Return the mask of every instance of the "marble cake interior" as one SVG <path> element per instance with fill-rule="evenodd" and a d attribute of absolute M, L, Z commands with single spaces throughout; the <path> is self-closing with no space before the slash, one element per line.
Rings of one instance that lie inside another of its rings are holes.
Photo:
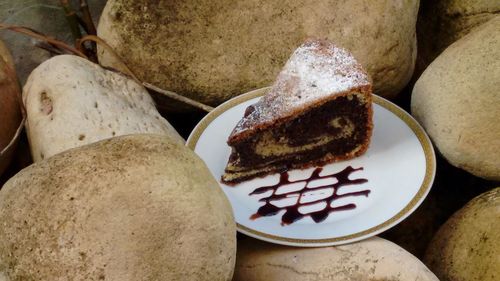
<path fill-rule="evenodd" d="M 346 96 L 340 96 L 319 106 L 310 109 L 286 123 L 259 132 L 252 137 L 240 142 L 232 144 L 233 150 L 226 168 L 226 177 L 229 181 L 233 172 L 235 178 L 247 175 L 249 176 L 274 170 L 283 169 L 290 165 L 308 162 L 320 158 L 328 153 L 336 155 L 343 155 L 352 153 L 359 149 L 367 140 L 369 117 L 368 106 L 362 93 L 353 93 Z"/>

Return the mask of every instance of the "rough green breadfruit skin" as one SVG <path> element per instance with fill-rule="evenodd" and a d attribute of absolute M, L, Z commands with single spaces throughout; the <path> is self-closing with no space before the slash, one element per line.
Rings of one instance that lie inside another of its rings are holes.
<path fill-rule="evenodd" d="M 434 237 L 427 249 L 425 261 L 442 281 L 496 281 L 500 275 L 500 247 L 498 241 L 500 241 L 500 187 L 482 194 L 472 200 L 465 206 L 454 214 L 440 229 Z"/>
<path fill-rule="evenodd" d="M 230 281 L 233 273 L 236 250 L 236 228 L 230 204 L 217 183 L 201 159 L 185 146 L 168 137 L 156 135 L 129 135 L 114 138 L 69 150 L 34 164 L 21 171 L 7 182 L 0 191 L 0 281 L 3 275 L 8 281 L 29 280 L 145 280 L 171 280 Z"/>
<path fill-rule="evenodd" d="M 309 37 L 327 39 L 351 51 L 373 78 L 375 93 L 387 97 L 395 97 L 406 84 L 412 74 L 416 52 L 415 27 L 419 1 L 381 1 L 363 0 L 341 1 L 251 0 L 197 1 L 109 0 L 100 19 L 98 32 L 118 53 L 139 78 L 165 89 L 171 90 L 205 103 L 216 105 L 230 98 L 254 89 L 270 85 L 292 52 Z M 99 55 L 103 63 L 120 68 L 108 53 Z"/>
<path fill-rule="evenodd" d="M 500 1 L 496 0 L 423 0 L 421 3 L 417 22 L 418 52 L 415 74 L 420 75 L 431 62 L 445 49 L 454 42 L 466 35 L 474 28 L 488 21 L 500 12 Z"/>
<path fill-rule="evenodd" d="M 249 238 L 238 242 L 238 253 L 234 281 L 263 281 L 272 280 L 305 281 L 397 281 L 417 280 L 422 281 L 438 281 L 435 275 L 420 261 L 412 255 L 392 242 L 377 237 L 373 237 L 359 242 L 333 247 L 307 248 L 291 247 L 266 243 Z"/>
<path fill-rule="evenodd" d="M 500 86 L 500 16 L 498 16 L 478 27 L 462 38 L 451 45 L 438 57 L 433 61 L 417 81 L 412 91 L 411 109 L 413 115 L 425 129 L 443 156 L 453 165 L 463 169 L 477 176 L 492 180 L 500 180 L 500 121 L 500 95 L 498 90 Z"/>

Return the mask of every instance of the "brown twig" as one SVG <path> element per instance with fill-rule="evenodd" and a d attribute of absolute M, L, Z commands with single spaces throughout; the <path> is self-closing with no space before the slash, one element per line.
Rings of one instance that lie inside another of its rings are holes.
<path fill-rule="evenodd" d="M 113 49 L 110 45 L 101 38 L 95 35 L 86 35 L 81 38 L 81 39 L 77 41 L 76 46 L 77 48 L 81 50 L 84 46 L 83 44 L 88 41 L 96 43 L 101 45 L 105 48 L 107 52 L 109 52 L 120 65 L 121 67 L 120 69 L 130 76 L 137 82 L 140 84 L 142 83 L 140 81 L 136 76 L 128 67 L 123 61 L 123 60 Z"/>
<path fill-rule="evenodd" d="M 42 41 L 46 42 L 51 45 L 57 48 L 60 48 L 69 52 L 75 55 L 88 59 L 88 57 L 82 52 L 74 48 L 63 42 L 43 34 L 26 27 L 9 25 L 4 24 L 0 22 L 0 30 L 6 29 L 15 32 L 23 34 Z"/>
<path fill-rule="evenodd" d="M 177 93 L 162 89 L 149 83 L 140 81 L 132 71 L 128 67 L 123 61 L 123 59 L 114 51 L 112 47 L 108 44 L 101 38 L 97 36 L 93 35 L 87 35 L 77 42 L 77 48 L 82 48 L 84 42 L 88 41 L 92 41 L 100 45 L 108 51 L 118 64 L 120 64 L 120 69 L 124 71 L 128 75 L 132 77 L 136 82 L 142 85 L 146 88 L 157 92 L 167 97 L 180 102 L 184 103 L 207 112 L 210 112 L 214 108 L 209 106 L 178 94 Z"/>
<path fill-rule="evenodd" d="M 51 55 L 55 55 L 70 54 L 68 51 L 64 50 L 63 50 L 48 43 L 43 41 L 39 41 L 35 43 L 35 46 L 41 49 L 48 51 Z"/>
<path fill-rule="evenodd" d="M 147 88 L 151 90 L 155 91 L 166 96 L 167 97 L 180 102 L 190 105 L 194 107 L 202 110 L 208 112 L 212 111 L 214 108 L 210 106 L 204 104 L 188 98 L 171 91 L 161 89 L 151 84 L 146 82 L 142 82 L 142 85 Z"/>
<path fill-rule="evenodd" d="M 89 8 L 88 4 L 86 0 L 81 0 L 79 1 L 80 5 L 81 19 L 80 23 L 88 35 L 97 35 L 97 33 Z M 97 47 L 95 42 L 90 42 L 90 45 L 86 52 L 86 53 L 93 62 L 98 63 L 97 51 Z"/>
<path fill-rule="evenodd" d="M 82 36 L 78 22 L 78 17 L 76 13 L 71 7 L 68 1 L 69 0 L 60 0 L 61 5 L 65 12 L 65 15 L 71 30 L 74 40 L 78 40 Z"/>
<path fill-rule="evenodd" d="M 140 81 L 136 76 L 124 62 L 120 56 L 113 50 L 113 48 L 102 39 L 94 35 L 87 35 L 76 41 L 76 49 L 63 42 L 50 37 L 26 27 L 5 25 L 0 23 L 0 30 L 7 29 L 19 33 L 27 35 L 31 37 L 48 43 L 49 51 L 55 51 L 58 49 L 62 49 L 61 53 L 68 52 L 84 58 L 89 59 L 81 50 L 83 50 L 85 42 L 90 41 L 103 46 L 115 59 L 121 66 L 122 71 L 123 71 L 138 83 L 142 85 L 146 88 L 157 92 L 177 101 L 187 104 L 199 109 L 209 112 L 213 110 L 213 107 L 206 105 L 173 92 L 162 89 L 149 83 Z"/>
<path fill-rule="evenodd" d="M 81 17 L 83 24 L 83 26 L 88 35 L 97 35 L 97 33 L 89 8 L 88 4 L 86 0 L 80 0 L 80 11 L 82 15 Z"/>

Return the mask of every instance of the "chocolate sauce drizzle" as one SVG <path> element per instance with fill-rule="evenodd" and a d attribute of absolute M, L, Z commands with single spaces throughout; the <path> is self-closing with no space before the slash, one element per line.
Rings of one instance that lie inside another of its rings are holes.
<path fill-rule="evenodd" d="M 334 174 L 320 176 L 323 168 L 316 168 L 309 178 L 294 181 L 290 181 L 288 172 L 284 172 L 280 174 L 280 180 L 276 185 L 259 187 L 248 195 L 254 195 L 261 194 L 272 191 L 270 195 L 262 198 L 258 201 L 266 203 L 259 208 L 257 212 L 250 217 L 253 220 L 263 216 L 271 216 L 275 215 L 282 210 L 286 210 L 282 217 L 282 225 L 288 225 L 309 215 L 317 224 L 323 221 L 333 212 L 353 209 L 357 206 L 353 203 L 335 207 L 331 206 L 334 201 L 340 198 L 352 196 L 359 196 L 363 195 L 368 197 L 370 190 L 365 190 L 341 194 L 338 194 L 339 189 L 344 186 L 366 183 L 368 179 L 349 179 L 349 176 L 356 171 L 363 170 L 363 167 L 355 168 L 348 166 L 343 170 Z M 304 203 L 300 202 L 305 193 L 317 190 L 325 190 L 333 188 L 333 194 L 328 197 Z M 301 182 L 306 183 L 302 189 L 278 194 L 275 194 L 281 186 Z M 324 209 L 305 214 L 301 213 L 298 208 L 317 204 L 325 201 L 326 205 Z M 339 182 L 333 184 L 329 184 L 312 187 L 308 187 L 309 183 L 315 180 L 327 179 L 334 178 Z M 292 197 L 297 197 L 296 204 L 280 207 L 277 206 L 270 202 L 291 198 Z"/>

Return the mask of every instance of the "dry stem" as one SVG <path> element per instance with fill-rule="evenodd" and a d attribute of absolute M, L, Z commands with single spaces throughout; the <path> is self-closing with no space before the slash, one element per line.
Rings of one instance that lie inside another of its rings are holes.
<path fill-rule="evenodd" d="M 7 29 L 19 33 L 24 34 L 36 39 L 47 42 L 49 46 L 42 46 L 50 51 L 57 52 L 57 49 L 62 49 L 61 53 L 68 52 L 84 58 L 89 59 L 81 50 L 85 50 L 83 44 L 88 41 L 100 44 L 110 53 L 121 66 L 121 69 L 125 71 L 127 75 L 128 75 L 138 83 L 142 85 L 146 88 L 157 92 L 167 97 L 202 110 L 208 112 L 212 111 L 214 108 L 204 104 L 188 98 L 171 91 L 165 90 L 155 86 L 149 83 L 140 81 L 136 76 L 124 62 L 120 56 L 102 39 L 94 35 L 87 35 L 76 41 L 77 50 L 74 48 L 63 42 L 38 32 L 26 27 L 18 26 L 12 26 L 0 23 L 0 30 Z"/>
<path fill-rule="evenodd" d="M 167 97 L 186 104 L 190 105 L 194 107 L 202 110 L 208 112 L 212 111 L 214 108 L 210 106 L 204 104 L 188 98 L 171 91 L 161 89 L 151 84 L 146 82 L 142 82 L 142 85 L 147 88 L 151 90 L 155 91 L 166 96 Z"/>
<path fill-rule="evenodd" d="M 94 24 L 92 18 L 87 1 L 85 0 L 80 0 L 80 6 L 81 18 L 80 16 L 81 21 L 80 23 L 88 35 L 97 35 L 97 32 Z M 86 52 L 86 53 L 93 62 L 98 63 L 97 52 L 97 47 L 95 42 L 90 42 L 90 44 L 89 48 L 85 48 Z"/>
<path fill-rule="evenodd" d="M 70 27 L 74 40 L 80 39 L 82 35 L 80 29 L 78 21 L 79 21 L 77 14 L 72 9 L 70 5 L 69 4 L 68 0 L 60 0 L 62 6 L 65 12 L 65 15 Z"/>
<path fill-rule="evenodd" d="M 78 56 L 88 59 L 88 58 L 85 54 L 63 42 L 43 34 L 33 30 L 27 27 L 17 26 L 8 25 L 0 23 L 0 30 L 7 29 L 19 33 L 24 34 L 36 39 L 47 42 L 49 44 L 57 48 L 60 48 Z"/>
<path fill-rule="evenodd" d="M 120 64 L 120 69 L 125 70 L 126 74 L 131 76 L 135 81 L 142 85 L 146 88 L 157 92 L 167 97 L 202 110 L 208 112 L 210 112 L 214 108 L 186 97 L 178 94 L 174 92 L 162 89 L 153 85 L 149 83 L 140 81 L 132 71 L 128 67 L 123 61 L 123 59 L 113 50 L 114 49 L 102 39 L 100 37 L 92 35 L 87 35 L 77 42 L 77 47 L 81 48 L 83 43 L 87 41 L 92 41 L 103 46 L 106 50 L 108 52 L 112 55 L 116 62 Z"/>
<path fill-rule="evenodd" d="M 86 0 L 80 0 L 80 11 L 82 15 L 81 18 L 84 24 L 84 28 L 88 35 L 97 35 L 97 32 L 94 24 L 92 19 L 88 4 Z"/>
<path fill-rule="evenodd" d="M 140 84 L 142 83 L 140 81 L 136 76 L 128 67 L 123 61 L 123 59 L 114 51 L 112 47 L 99 37 L 94 35 L 86 35 L 76 42 L 76 45 L 78 49 L 84 48 L 83 47 L 85 42 L 89 41 L 102 45 L 114 58 L 121 66 L 121 69 L 125 71 L 127 75 L 131 76 L 134 80 Z"/>

